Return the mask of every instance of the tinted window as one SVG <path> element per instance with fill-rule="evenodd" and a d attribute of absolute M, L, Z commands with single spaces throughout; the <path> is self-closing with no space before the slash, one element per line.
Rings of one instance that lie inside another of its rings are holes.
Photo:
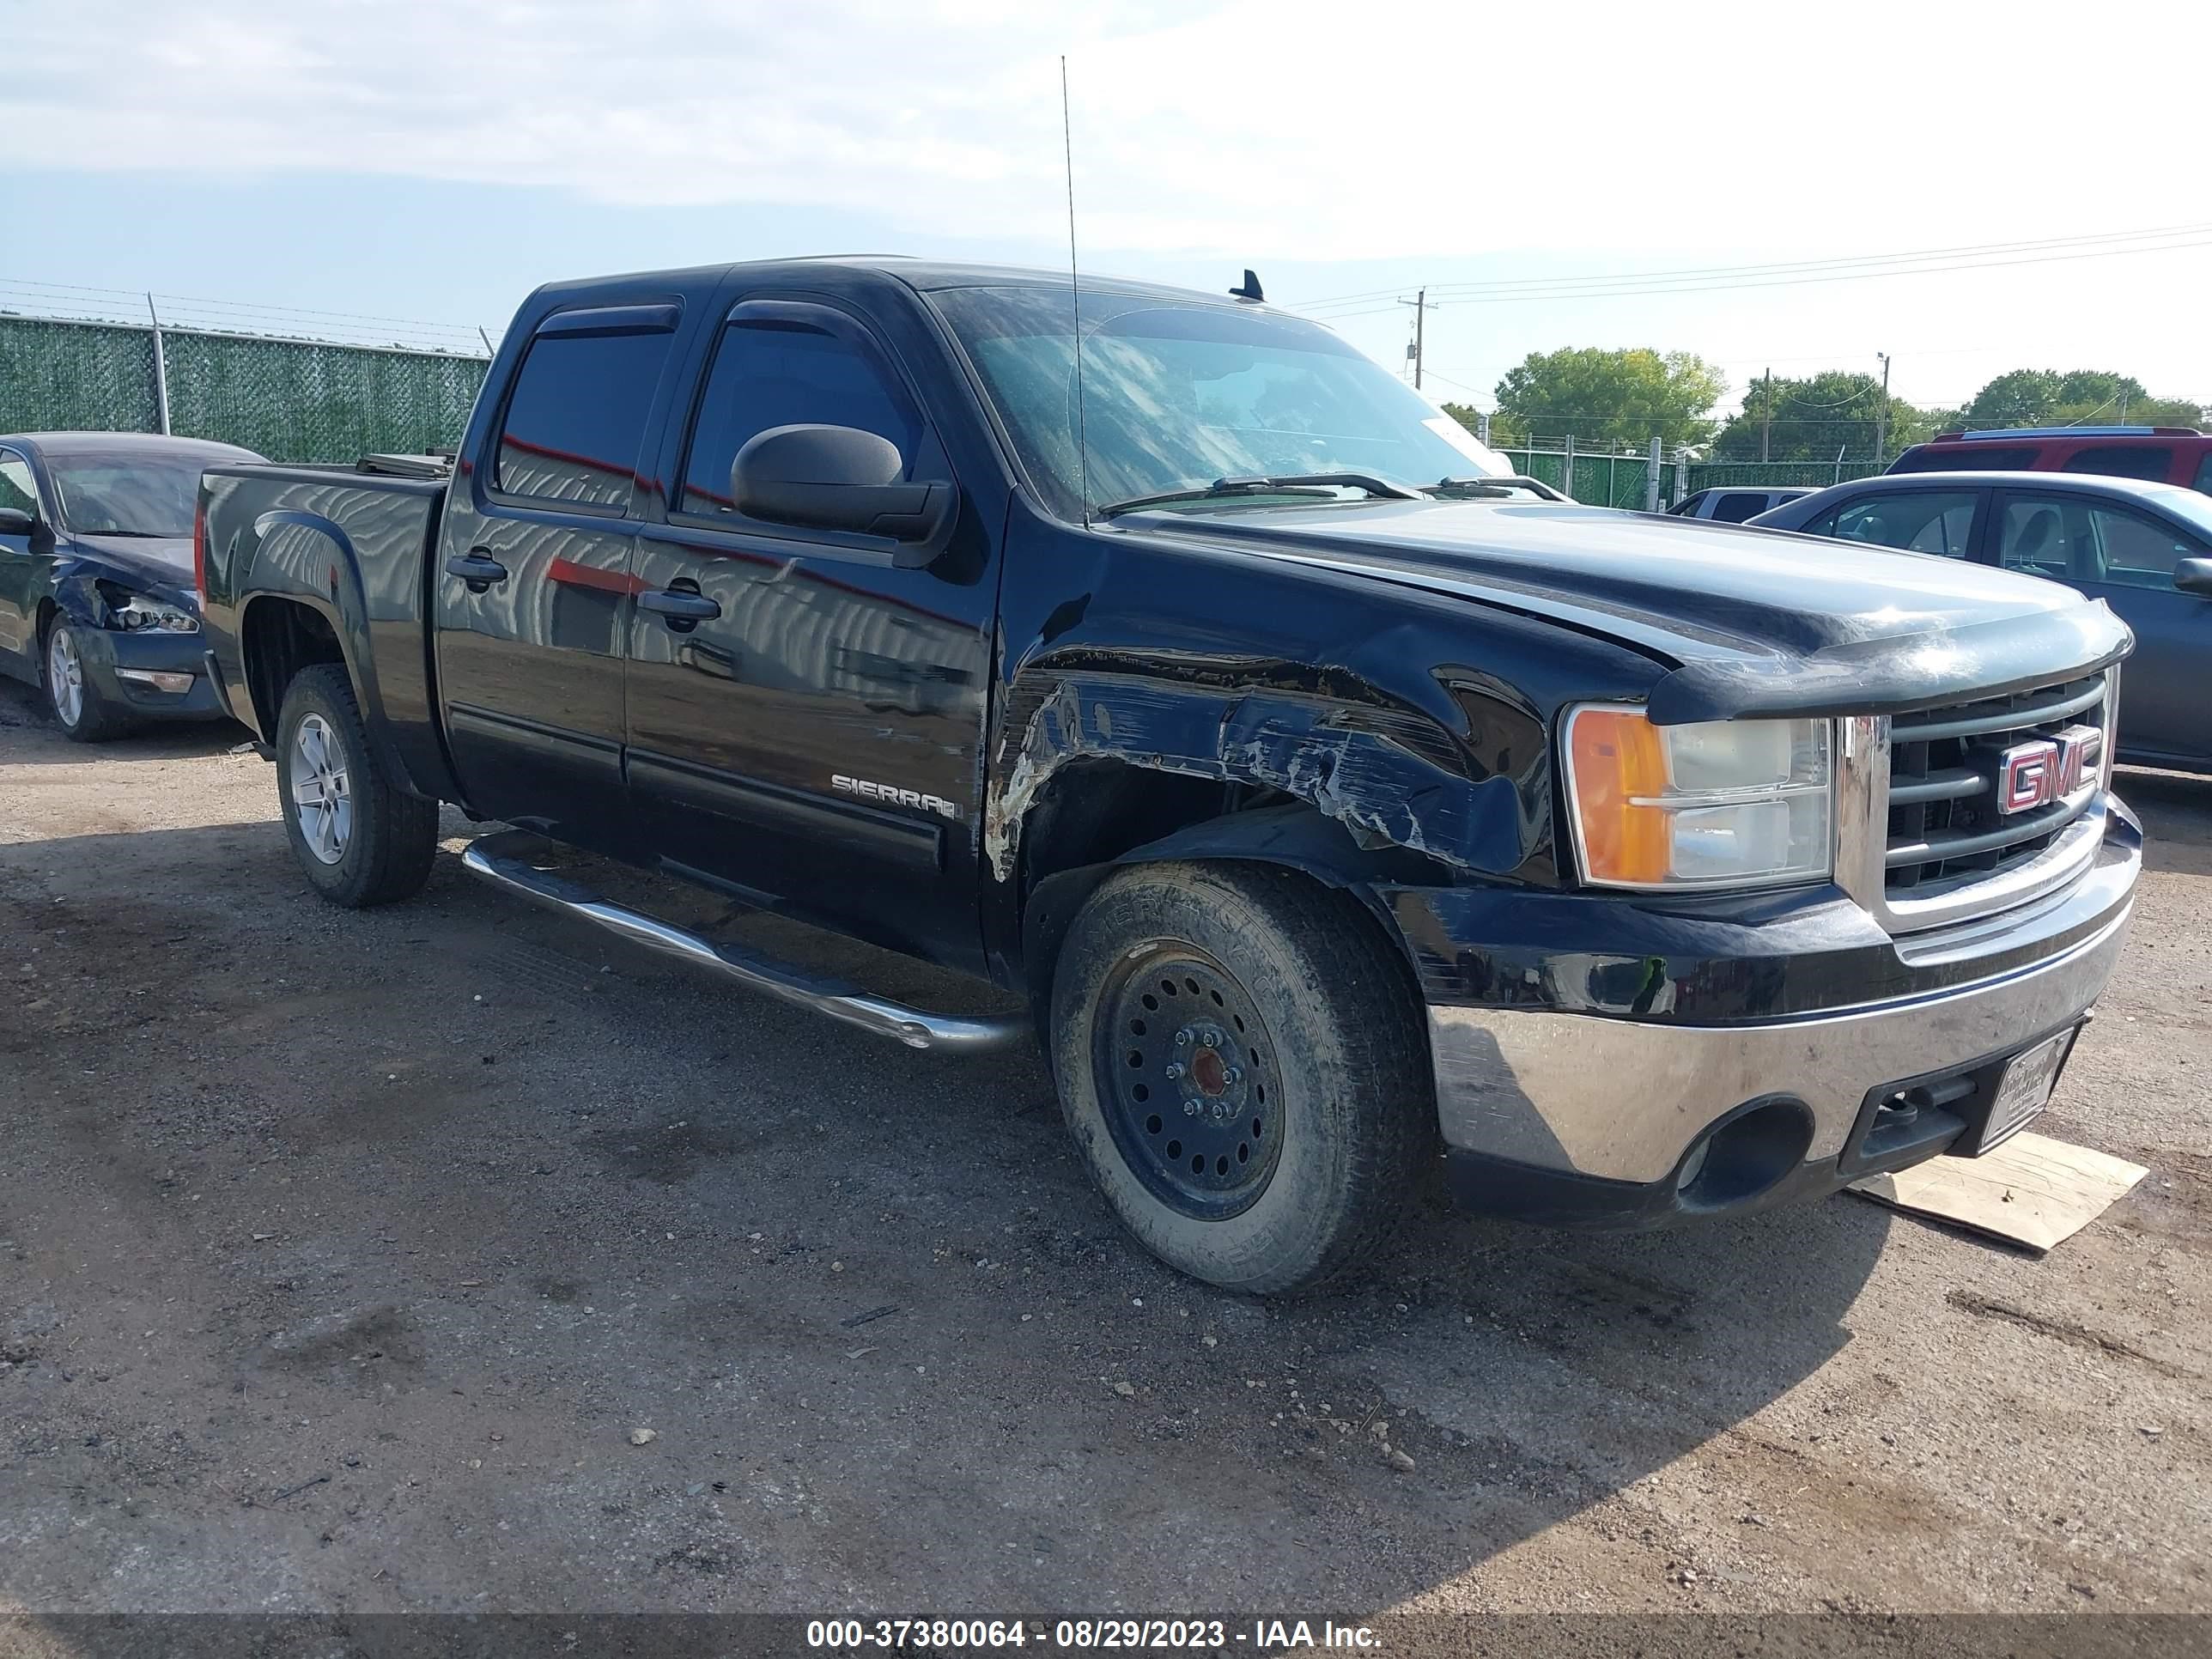
<path fill-rule="evenodd" d="M 2100 445 L 2081 449 L 2065 461 L 2060 470 L 2070 472 L 2124 477 L 2162 482 L 2170 475 L 2173 451 L 2167 446 L 2130 445 Z"/>
<path fill-rule="evenodd" d="M 39 507 L 33 480 L 27 463 L 14 454 L 0 453 L 0 508 L 14 508 L 38 516 Z"/>
<path fill-rule="evenodd" d="M 654 388 L 673 336 L 665 331 L 604 335 L 547 335 L 532 341 L 510 398 L 496 460 L 495 488 L 510 494 L 617 507 L 627 505 Z"/>
<path fill-rule="evenodd" d="M 2088 540 L 2087 568 L 2076 568 L 2080 579 L 2135 586 L 2165 588 L 2172 586 L 2175 567 L 2179 559 L 2202 556 L 2205 550 L 2176 528 L 2130 511 L 2106 506 L 2092 506 L 2087 511 Z"/>
<path fill-rule="evenodd" d="M 1701 502 L 1705 499 L 1708 492 L 1701 490 L 1692 494 L 1668 509 L 1669 514 L 1675 515 L 1695 516 Z"/>
<path fill-rule="evenodd" d="M 2027 470 L 2033 467 L 2039 451 L 2026 446 L 1995 447 L 1977 443 L 1958 443 L 1945 445 L 1923 445 L 1907 451 L 1890 470 L 1900 473 L 1947 471 Z"/>
<path fill-rule="evenodd" d="M 1765 510 L 1768 505 L 1768 496 L 1763 492 L 1725 492 L 1720 495 L 1711 515 L 1712 520 L 1722 522 L 1741 523 Z"/>
<path fill-rule="evenodd" d="M 2193 486 L 2198 490 L 2212 495 L 2212 451 L 2208 451 L 2197 471 Z"/>
<path fill-rule="evenodd" d="M 1917 489 L 1908 493 L 1860 497 L 1839 510 L 1828 533 L 1840 538 L 1951 557 L 1965 557 L 1968 551 L 1976 498 L 1973 494 Z"/>
<path fill-rule="evenodd" d="M 678 511 L 696 514 L 731 514 L 730 471 L 738 451 L 761 430 L 789 424 L 816 423 L 855 428 L 878 434 L 896 445 L 907 463 L 905 477 L 916 477 L 923 439 L 921 421 L 886 371 L 853 340 L 802 326 L 744 324 L 727 326 L 715 354 L 685 462 Z M 942 476 L 932 456 L 921 476 Z"/>

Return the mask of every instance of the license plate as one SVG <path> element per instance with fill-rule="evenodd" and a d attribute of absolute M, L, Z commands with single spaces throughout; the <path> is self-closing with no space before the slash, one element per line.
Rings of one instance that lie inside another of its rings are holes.
<path fill-rule="evenodd" d="M 2007 1060 L 1997 1083 L 1994 1100 L 1976 1153 L 1985 1152 L 2026 1125 L 2045 1109 L 2076 1031 L 2069 1029 Z"/>

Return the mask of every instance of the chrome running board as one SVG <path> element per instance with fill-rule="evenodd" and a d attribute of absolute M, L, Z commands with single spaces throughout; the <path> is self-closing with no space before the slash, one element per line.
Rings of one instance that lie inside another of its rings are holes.
<path fill-rule="evenodd" d="M 874 996 L 832 980 L 818 979 L 789 965 L 708 940 L 638 912 L 611 903 L 576 882 L 533 862 L 533 855 L 542 858 L 545 843 L 521 831 L 481 837 L 465 849 L 462 861 L 471 872 L 552 908 L 584 919 L 647 948 L 695 963 L 766 994 L 915 1048 L 966 1054 L 1015 1047 L 1028 1036 L 1028 1020 L 1019 1016 L 969 1017 L 932 1013 Z"/>

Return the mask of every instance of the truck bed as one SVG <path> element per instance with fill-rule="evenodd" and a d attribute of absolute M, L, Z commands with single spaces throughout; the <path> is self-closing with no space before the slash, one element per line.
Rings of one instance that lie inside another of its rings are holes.
<path fill-rule="evenodd" d="M 242 465 L 210 469 L 202 482 L 199 571 L 209 657 L 231 711 L 268 739 L 277 712 L 264 689 L 246 675 L 244 643 L 249 630 L 283 625 L 303 629 L 309 640 L 324 629 L 349 665 L 364 722 L 416 792 L 429 796 L 453 793 L 437 718 L 428 621 L 429 571 L 447 485 L 441 476 L 398 476 L 373 459 L 361 466 Z"/>

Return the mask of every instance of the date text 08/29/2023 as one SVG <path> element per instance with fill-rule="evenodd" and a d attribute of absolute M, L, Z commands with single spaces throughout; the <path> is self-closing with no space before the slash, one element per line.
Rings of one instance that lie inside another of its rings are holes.
<path fill-rule="evenodd" d="M 1376 1632 L 1365 1626 L 1338 1626 L 1331 1620 L 1255 1620 L 1248 1628 L 1237 1628 L 1224 1620 L 1062 1619 L 1049 1626 L 1018 1620 L 837 1620 L 810 1621 L 806 1628 L 807 1647 L 839 1653 L 887 1649 L 936 1651 L 1024 1648 L 1033 1643 L 1060 1650 L 1182 1650 L 1220 1651 L 1236 1646 L 1262 1653 L 1307 1649 L 1376 1650 L 1382 1645 Z"/>

